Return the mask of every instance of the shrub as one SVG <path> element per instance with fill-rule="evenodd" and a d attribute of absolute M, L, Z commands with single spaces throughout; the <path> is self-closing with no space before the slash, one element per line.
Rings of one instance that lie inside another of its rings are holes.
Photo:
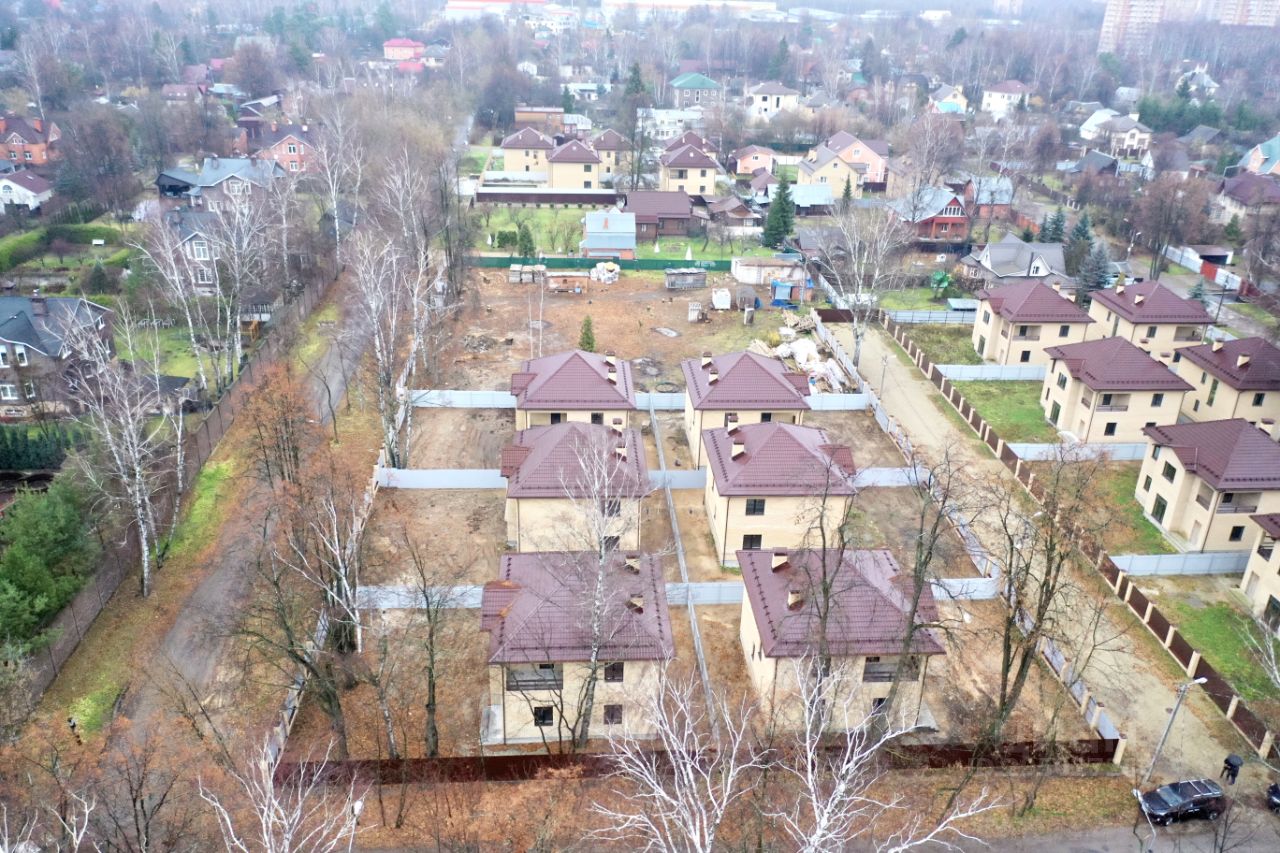
<path fill-rule="evenodd" d="M 110 226 L 98 224 L 59 224 L 50 226 L 47 230 L 50 239 L 59 239 L 78 244 L 90 244 L 95 240 L 102 240 L 109 244 L 117 244 L 120 239 L 120 231 Z"/>
<path fill-rule="evenodd" d="M 115 252 L 103 259 L 102 264 L 107 267 L 118 268 L 126 268 L 130 266 L 133 255 L 133 250 L 126 247 Z"/>
<path fill-rule="evenodd" d="M 495 237 L 494 248 L 501 249 L 515 248 L 518 244 L 518 232 L 511 230 L 498 231 Z"/>
<path fill-rule="evenodd" d="M 9 236 L 0 240 L 0 271 L 6 271 L 42 254 L 47 244 L 47 233 L 44 228 Z"/>

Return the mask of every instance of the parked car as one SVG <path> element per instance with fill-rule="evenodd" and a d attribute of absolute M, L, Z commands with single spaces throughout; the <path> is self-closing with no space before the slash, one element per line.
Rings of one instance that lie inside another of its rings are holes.
<path fill-rule="evenodd" d="M 1151 822 L 1158 825 L 1168 825 L 1174 822 L 1194 817 L 1203 817 L 1215 821 L 1226 808 L 1226 801 L 1222 789 L 1216 782 L 1206 779 L 1198 779 L 1167 784 L 1140 796 L 1141 808 Z"/>

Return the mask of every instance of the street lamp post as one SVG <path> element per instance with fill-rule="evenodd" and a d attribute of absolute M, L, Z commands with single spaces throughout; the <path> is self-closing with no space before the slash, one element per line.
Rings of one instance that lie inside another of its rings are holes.
<path fill-rule="evenodd" d="M 1143 786 L 1148 782 L 1172 728 L 1177 714 L 1192 684 L 1204 684 L 1207 680 L 1204 676 L 1180 684 L 1177 690 L 1175 702 L 1171 710 L 1168 721 L 1154 752 L 1151 762 L 1143 778 L 1142 782 Z"/>
<path fill-rule="evenodd" d="M 886 376 L 889 357 L 888 353 L 883 353 L 881 361 L 882 366 L 881 381 L 879 387 L 879 392 L 882 401 L 884 398 L 886 389 L 885 386 Z"/>

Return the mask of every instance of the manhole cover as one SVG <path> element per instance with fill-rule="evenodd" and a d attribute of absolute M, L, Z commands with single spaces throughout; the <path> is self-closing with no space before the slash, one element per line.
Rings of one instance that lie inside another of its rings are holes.
<path fill-rule="evenodd" d="M 551 323 L 548 321 L 542 320 L 533 320 L 529 322 L 529 327 L 534 330 L 542 330 L 550 327 Z"/>
<path fill-rule="evenodd" d="M 680 333 L 672 329 L 665 327 L 655 327 L 653 330 L 664 336 L 671 338 L 675 338 L 680 336 Z"/>
<path fill-rule="evenodd" d="M 655 387 L 658 393 L 676 393 L 679 389 L 675 383 L 668 381 L 664 381 L 662 382 L 656 383 Z"/>

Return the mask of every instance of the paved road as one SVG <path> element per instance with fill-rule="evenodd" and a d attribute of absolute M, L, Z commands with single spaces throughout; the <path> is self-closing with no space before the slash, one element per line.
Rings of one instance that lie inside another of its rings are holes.
<path fill-rule="evenodd" d="M 1156 830 L 1153 838 L 1151 828 L 1144 824 L 1136 832 L 1132 826 L 1090 829 L 990 843 L 989 850 L 995 853 L 1148 853 L 1254 853 L 1274 853 L 1280 849 L 1280 818 L 1261 810 L 1248 809 L 1240 813 L 1235 823 L 1225 825 L 1217 831 L 1225 831 L 1226 838 L 1216 836 L 1214 826 L 1201 822 L 1194 822 Z"/>
<path fill-rule="evenodd" d="M 1109 618 L 1103 632 L 1119 639 L 1094 655 L 1084 678 L 1128 740 L 1125 767 L 1145 770 L 1175 698 L 1166 673 L 1137 653 L 1136 638 L 1128 636 L 1124 624 Z M 892 341 L 878 329 L 863 343 L 863 364 L 877 367 L 866 371 L 873 387 L 880 382 L 882 357 L 887 355 L 881 401 L 890 415 L 898 421 L 916 447 L 935 455 L 949 447 L 966 461 L 970 475 L 981 477 L 1006 476 L 1006 468 L 988 453 L 975 447 L 972 433 L 964 431 L 938 409 L 946 404 L 933 386 L 912 365 L 904 364 L 891 349 Z M 1167 775 L 1190 776 L 1215 775 L 1228 751 L 1248 754 L 1242 738 L 1218 742 L 1204 721 L 1209 720 L 1221 731 L 1227 727 L 1220 713 L 1199 690 L 1193 690 L 1171 733 L 1156 771 L 1157 778 Z M 1265 787 L 1265 775 L 1258 765 L 1249 763 L 1241 774 L 1241 783 L 1260 790 Z M 847 326 L 834 327 L 850 353 L 853 349 Z M 980 523 L 974 526 L 980 540 L 990 536 Z M 996 543 L 986 542 L 989 551 L 999 553 Z"/>

